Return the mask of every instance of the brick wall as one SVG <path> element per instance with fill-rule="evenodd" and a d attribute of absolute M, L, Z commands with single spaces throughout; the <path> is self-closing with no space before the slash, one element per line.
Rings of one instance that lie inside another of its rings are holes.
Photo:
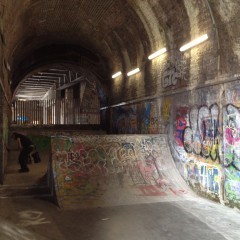
<path fill-rule="evenodd" d="M 0 137 L 1 141 L 0 146 L 0 184 L 4 183 L 3 182 L 4 176 L 4 170 L 6 166 L 7 162 L 8 153 L 6 148 L 8 145 L 9 124 L 10 114 L 10 109 L 7 101 L 1 87 L 0 88 L 0 109 L 2 109 L 0 116 Z"/>
<path fill-rule="evenodd" d="M 0 158 L 1 156 L 0 164 L 0 184 L 3 184 L 4 172 L 4 160 L 3 156 L 4 156 L 3 152 L 3 148 L 4 148 L 2 143 L 1 141 L 0 148 Z M 3 113 L 1 113 L 0 116 L 0 139 L 4 138 L 3 137 Z M 1 87 L 0 90 L 0 109 L 3 109 L 3 100 L 4 96 L 3 95 Z"/>
<path fill-rule="evenodd" d="M 228 80 L 240 75 L 239 67 L 240 47 L 240 28 L 238 22 L 240 10 L 237 2 L 233 1 L 209 1 L 211 5 L 207 6 L 206 1 L 191 1 L 179 2 L 161 1 L 162 2 L 152 1 L 148 3 L 138 2 L 134 2 L 133 6 L 143 22 L 150 39 L 151 47 L 148 51 L 150 52 L 162 47 L 167 47 L 168 51 L 164 56 L 150 62 L 147 59 L 148 53 L 142 54 L 138 54 L 138 63 L 141 68 L 141 72 L 135 76 L 128 78 L 124 75 L 116 79 L 112 80 L 112 92 L 111 101 L 114 103 L 139 99 L 148 96 L 159 96 L 166 92 L 170 92 L 187 87 L 195 88 L 208 83 Z M 179 47 L 195 38 L 207 33 L 209 37 L 208 41 L 188 51 L 180 54 Z M 164 76 L 173 74 L 177 77 L 176 84 L 167 83 L 163 84 L 164 77 Z"/>

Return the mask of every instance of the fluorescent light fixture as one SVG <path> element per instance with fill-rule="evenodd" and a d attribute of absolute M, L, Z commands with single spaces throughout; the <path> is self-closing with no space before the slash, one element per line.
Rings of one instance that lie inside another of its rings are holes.
<path fill-rule="evenodd" d="M 115 78 L 116 78 L 122 74 L 122 72 L 120 71 L 112 75 L 113 80 Z"/>
<path fill-rule="evenodd" d="M 206 34 L 204 35 L 203 35 L 200 37 L 192 41 L 185 45 L 183 45 L 180 49 L 181 52 L 188 50 L 188 49 L 193 47 L 203 42 L 208 39 L 208 35 Z"/>
<path fill-rule="evenodd" d="M 163 48 L 159 50 L 149 56 L 148 57 L 149 60 L 151 60 L 159 56 L 167 51 L 167 49 L 165 48 Z"/>
<path fill-rule="evenodd" d="M 100 108 L 100 110 L 104 110 L 108 108 L 109 107 L 104 107 Z"/>
<path fill-rule="evenodd" d="M 135 74 L 141 71 L 139 70 L 141 69 L 137 68 L 135 69 L 134 69 L 127 73 L 127 76 L 130 76 Z"/>
<path fill-rule="evenodd" d="M 113 105 L 110 107 L 115 107 L 119 106 L 126 105 L 126 102 L 121 102 L 121 103 Z"/>

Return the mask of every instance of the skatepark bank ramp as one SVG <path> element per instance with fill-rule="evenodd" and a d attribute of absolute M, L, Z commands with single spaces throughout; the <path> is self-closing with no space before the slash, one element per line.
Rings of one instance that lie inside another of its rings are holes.
<path fill-rule="evenodd" d="M 192 198 L 192 193 L 186 183 L 180 175 L 171 156 L 167 140 L 167 135 L 100 135 L 70 136 L 72 137 L 60 136 L 52 137 L 51 143 L 52 147 L 52 163 L 56 196 L 59 206 L 66 209 L 112 206 L 167 201 L 175 201 L 184 198 Z"/>

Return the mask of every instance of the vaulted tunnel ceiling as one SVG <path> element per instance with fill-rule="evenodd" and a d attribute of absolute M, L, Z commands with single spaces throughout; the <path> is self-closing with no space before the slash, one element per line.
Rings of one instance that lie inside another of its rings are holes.
<path fill-rule="evenodd" d="M 5 45 L 6 46 L 4 52 L 6 64 L 11 67 L 12 92 L 14 92 L 17 86 L 24 76 L 35 69 L 35 68 L 50 62 L 59 62 L 64 61 L 87 66 L 94 61 L 95 66 L 92 69 L 101 80 L 103 84 L 107 84 L 111 77 L 111 73 L 120 68 L 127 68 L 141 63 L 141 55 L 145 55 L 149 53 L 153 47 L 159 47 L 160 43 L 165 41 L 165 34 L 163 30 L 168 24 L 164 19 L 160 19 L 163 25 L 153 27 L 162 30 L 155 36 L 151 36 L 153 32 L 152 26 L 147 26 L 142 13 L 142 1 L 112 0 L 25 0 L 18 1 L 14 0 L 2 1 L 2 12 L 4 23 L 2 32 Z M 164 0 L 162 4 L 152 3 L 157 7 L 156 11 L 161 11 L 165 14 L 158 14 L 161 18 L 166 15 L 163 8 L 175 7 L 184 9 L 183 1 L 177 1 L 177 4 L 167 3 L 170 1 Z M 77 52 L 73 48 L 78 48 Z M 163 39 L 154 39 L 159 37 Z"/>
<path fill-rule="evenodd" d="M 52 90 L 61 90 L 73 87 L 82 82 L 88 82 L 92 85 L 95 85 L 100 95 L 100 91 L 106 94 L 107 89 L 103 88 L 98 76 L 97 76 L 91 71 L 86 67 L 81 67 L 77 65 L 62 62 L 60 63 L 53 63 L 45 64 L 40 67 L 35 69 L 25 76 L 15 90 L 15 99 L 35 100 L 39 100 L 46 99 L 48 92 Z M 101 97 L 105 97 L 105 95 L 103 96 L 99 96 L 102 101 Z"/>
<path fill-rule="evenodd" d="M 49 77 L 45 76 L 45 78 L 41 77 L 36 77 L 36 75 L 39 75 L 38 72 L 43 73 L 49 73 L 46 75 L 53 75 L 57 76 L 61 70 L 65 72 L 67 71 L 66 76 L 66 81 L 71 81 L 75 78 L 70 76 L 72 74 L 79 74 L 79 77 L 84 76 L 90 78 L 94 75 L 101 83 L 106 85 L 108 77 L 107 73 L 109 72 L 107 65 L 104 60 L 100 58 L 95 54 L 89 51 L 78 46 L 66 45 L 55 45 L 45 46 L 39 49 L 37 49 L 30 55 L 18 64 L 18 68 L 14 72 L 12 78 L 13 82 L 12 84 L 12 88 L 15 89 L 15 99 L 23 98 L 19 96 L 26 96 L 28 92 L 30 97 L 26 99 L 32 99 L 36 95 L 31 89 L 31 84 L 35 85 L 34 84 L 34 79 L 37 81 L 37 85 L 34 86 L 38 89 L 38 97 L 43 96 L 55 85 L 55 87 L 59 87 L 59 83 L 63 84 L 63 80 L 58 83 L 57 81 L 51 81 Z M 49 80 L 48 89 L 46 86 L 46 81 Z M 19 85 L 19 80 L 22 80 L 20 86 Z M 42 92 L 40 95 L 40 89 Z M 51 70 L 53 69 L 57 71 Z"/>
<path fill-rule="evenodd" d="M 13 94 L 20 83 L 27 76 L 36 74 L 36 68 L 49 69 L 45 66 L 54 63 L 57 69 L 61 69 L 62 62 L 68 64 L 85 68 L 93 73 L 106 88 L 111 85 L 111 74 L 120 69 L 125 72 L 136 66 L 141 66 L 149 54 L 163 47 L 167 47 L 169 51 L 173 51 L 191 39 L 191 35 L 197 36 L 205 31 L 212 23 L 208 3 L 216 9 L 227 4 L 208 0 L 195 0 L 189 1 L 181 0 L 64 0 L 0 0 L 0 17 L 1 40 L 3 44 L 4 65 L 8 72 L 11 85 L 11 90 Z M 206 14 L 210 17 L 203 18 Z"/>
<path fill-rule="evenodd" d="M 9 65 L 11 66 L 12 90 L 16 88 L 19 82 L 28 72 L 41 65 L 47 64 L 51 61 L 60 63 L 63 61 L 87 66 L 91 63 L 92 70 L 100 77 L 105 85 L 109 79 L 111 71 L 107 68 L 113 68 L 114 65 L 120 65 L 122 61 L 122 57 L 120 53 L 122 48 L 134 53 L 135 57 L 137 56 L 137 47 L 141 41 L 147 46 L 148 39 L 142 23 L 128 2 L 123 0 L 119 1 L 111 0 L 90 0 L 86 1 L 76 0 L 43 0 L 39 1 L 35 0 L 27 0 L 15 1 L 11 0 L 5 2 L 4 14 L 7 24 L 8 30 L 4 32 L 4 36 L 7 47 L 6 53 Z"/>

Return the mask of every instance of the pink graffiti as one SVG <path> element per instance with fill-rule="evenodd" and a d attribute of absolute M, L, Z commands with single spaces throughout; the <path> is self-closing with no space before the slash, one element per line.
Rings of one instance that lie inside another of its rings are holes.
<path fill-rule="evenodd" d="M 178 196 L 184 194 L 186 194 L 188 192 L 184 190 L 175 190 L 171 188 L 168 189 L 173 193 L 173 194 Z"/>
<path fill-rule="evenodd" d="M 240 141 L 239 134 L 238 135 L 238 130 L 228 127 L 226 127 L 225 132 L 225 136 L 228 143 L 228 144 L 233 145 L 238 142 Z"/>
<path fill-rule="evenodd" d="M 151 185 L 143 185 L 138 187 L 140 191 L 141 191 L 144 196 L 167 196 L 166 190 L 168 190 L 174 194 L 175 196 L 179 196 L 187 193 L 186 191 L 181 189 L 182 190 L 176 190 L 171 187 L 167 188 L 169 189 L 164 189 L 164 190 L 157 186 Z"/>
<path fill-rule="evenodd" d="M 145 166 L 141 161 L 138 161 L 137 165 L 139 170 L 140 170 L 140 171 L 146 182 L 151 183 L 151 180 L 154 180 L 154 182 L 158 181 L 159 177 L 158 173 L 156 177 L 157 170 L 154 164 L 153 160 L 147 160 L 147 162 Z"/>
<path fill-rule="evenodd" d="M 82 144 L 79 144 L 77 147 L 77 151 L 79 151 L 81 153 L 83 150 L 84 149 Z"/>
<path fill-rule="evenodd" d="M 176 120 L 176 129 L 174 137 L 175 137 L 176 142 L 179 146 L 183 146 L 183 134 L 185 127 L 186 129 L 187 121 L 182 117 L 178 116 Z"/>
<path fill-rule="evenodd" d="M 145 197 L 146 196 L 167 196 L 167 194 L 165 192 L 159 191 L 160 190 L 156 187 L 152 185 L 146 185 L 142 186 L 139 186 L 139 188 Z"/>

